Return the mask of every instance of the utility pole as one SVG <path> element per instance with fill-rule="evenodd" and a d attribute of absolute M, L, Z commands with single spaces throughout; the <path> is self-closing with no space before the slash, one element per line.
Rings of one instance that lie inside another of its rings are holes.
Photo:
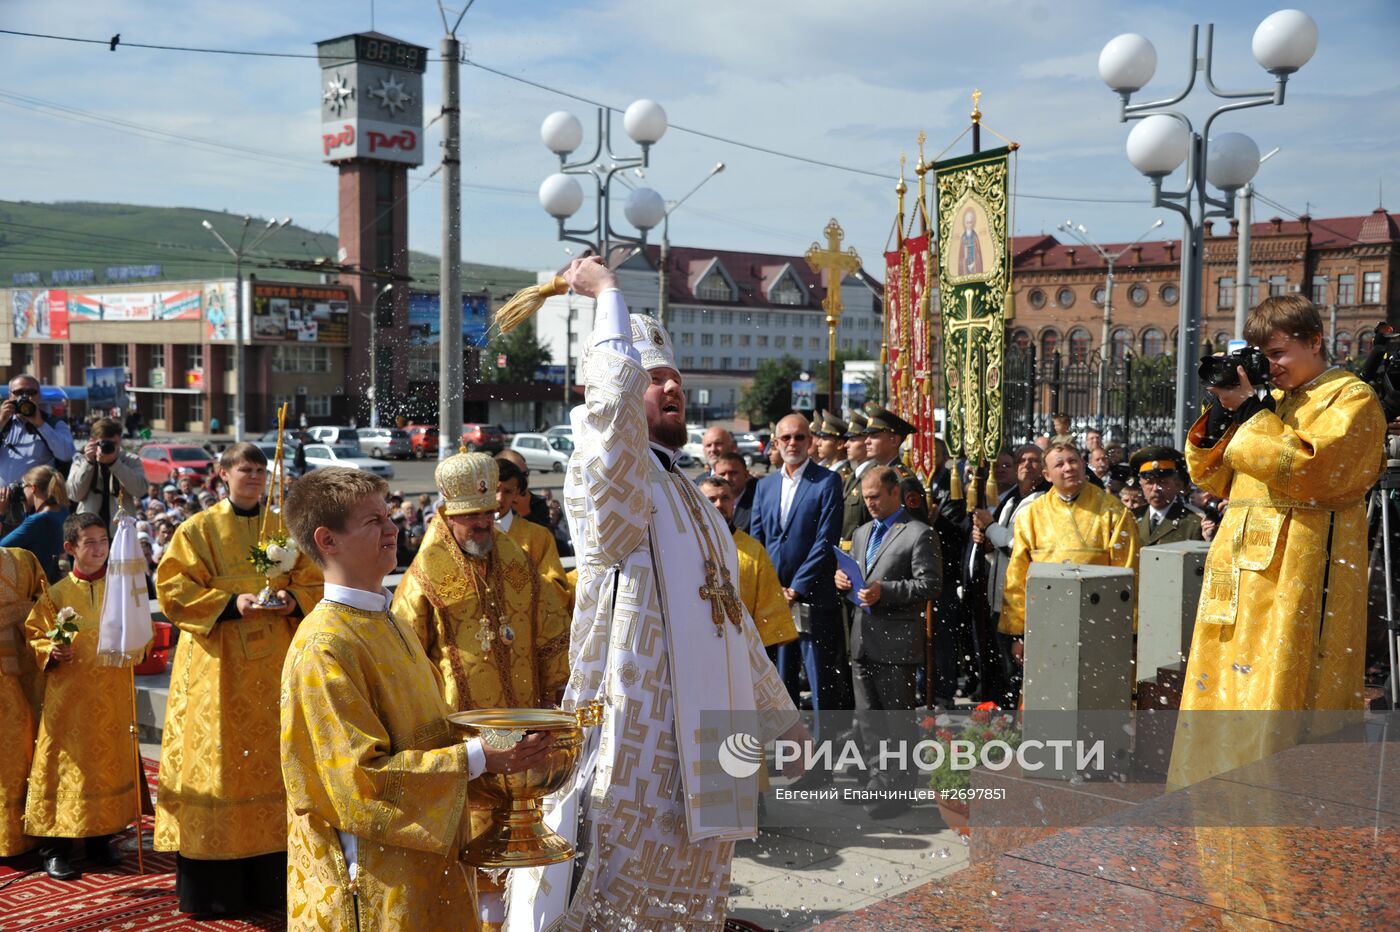
<path fill-rule="evenodd" d="M 455 22 L 449 26 L 445 9 L 440 0 L 438 4 L 446 34 L 440 45 L 444 68 L 444 88 L 442 110 L 444 129 L 443 153 L 442 252 L 440 267 L 440 327 L 439 458 L 444 459 L 456 454 L 462 429 L 464 381 L 463 373 L 461 257 L 460 130 L 459 81 L 460 44 L 454 35 L 473 0 L 462 9 Z"/>

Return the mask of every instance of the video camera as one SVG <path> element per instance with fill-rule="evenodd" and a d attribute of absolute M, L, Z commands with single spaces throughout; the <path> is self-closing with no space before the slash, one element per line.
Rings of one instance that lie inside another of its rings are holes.
<path fill-rule="evenodd" d="M 1381 402 L 1387 422 L 1400 416 L 1400 336 L 1390 324 L 1382 320 L 1375 328 L 1375 341 L 1372 349 L 1359 370 L 1358 376 L 1373 388 Z"/>
<path fill-rule="evenodd" d="M 1203 386 L 1219 388 L 1231 388 L 1241 384 L 1237 368 L 1243 367 L 1251 384 L 1257 388 L 1268 385 L 1270 362 L 1258 347 L 1247 346 L 1225 355 L 1207 355 L 1202 358 L 1198 371 Z"/>

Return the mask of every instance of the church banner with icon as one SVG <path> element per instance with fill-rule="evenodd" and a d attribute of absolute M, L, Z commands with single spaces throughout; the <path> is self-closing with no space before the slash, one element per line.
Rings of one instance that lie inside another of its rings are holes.
<path fill-rule="evenodd" d="M 947 424 L 945 437 L 951 454 L 974 462 L 994 460 L 1002 442 L 1006 295 L 1010 287 L 1011 264 L 1009 226 L 1009 148 L 1000 148 L 935 163 L 938 246 L 938 274 Z"/>

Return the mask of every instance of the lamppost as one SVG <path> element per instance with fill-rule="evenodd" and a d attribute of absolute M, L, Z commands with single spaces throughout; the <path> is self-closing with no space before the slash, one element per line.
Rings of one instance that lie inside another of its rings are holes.
<path fill-rule="evenodd" d="M 598 138 L 594 152 L 588 158 L 573 162 L 567 160 L 583 141 L 583 129 L 578 119 L 566 111 L 557 111 L 546 117 L 541 126 L 541 138 L 545 145 L 559 157 L 560 169 L 541 183 L 538 194 L 542 207 L 559 222 L 559 240 L 578 243 L 590 248 L 606 262 L 611 262 L 610 251 L 614 243 L 641 244 L 645 242 L 646 232 L 662 221 L 666 212 L 665 204 L 660 194 L 647 186 L 630 191 L 624 211 L 627 220 L 640 231 L 640 236 L 632 237 L 613 229 L 610 216 L 612 183 L 619 173 L 648 166 L 650 147 L 662 138 L 668 128 L 665 110 L 654 101 L 644 99 L 633 102 L 624 113 L 623 124 L 627 135 L 641 146 L 641 156 L 621 157 L 614 153 L 612 145 L 612 111 L 604 107 L 597 110 Z M 580 176 L 590 177 L 596 187 L 597 219 L 591 227 L 569 230 L 564 223 L 582 207 L 584 192 L 578 180 Z"/>
<path fill-rule="evenodd" d="M 1156 49 L 1145 37 L 1130 33 L 1113 38 L 1102 50 L 1098 64 L 1099 76 L 1120 96 L 1119 122 L 1140 121 L 1127 138 L 1127 154 L 1134 167 L 1152 181 L 1152 206 L 1169 208 L 1184 217 L 1180 288 L 1181 306 L 1177 348 L 1177 395 L 1175 413 L 1175 437 L 1182 444 L 1200 400 L 1197 372 L 1201 322 L 1204 226 L 1209 217 L 1231 217 L 1235 192 L 1252 178 L 1258 167 L 1258 148 L 1250 138 L 1234 132 L 1211 139 L 1210 126 L 1222 113 L 1267 105 L 1283 105 L 1287 78 L 1308 62 L 1317 48 L 1317 28 L 1312 18 L 1298 10 L 1282 10 L 1267 17 L 1254 32 L 1252 50 L 1257 62 L 1277 79 L 1273 90 L 1227 91 L 1216 86 L 1212 78 L 1213 24 L 1206 25 L 1204 57 L 1198 55 L 1199 26 L 1192 26 L 1188 80 L 1183 90 L 1171 98 L 1132 105 L 1131 97 L 1151 80 L 1157 65 Z M 1215 109 L 1197 133 L 1186 115 L 1172 108 L 1191 94 L 1198 72 L 1203 73 L 1205 86 L 1215 97 L 1232 101 Z M 1186 162 L 1185 186 L 1181 192 L 1163 191 L 1163 181 Z M 1213 197 L 1207 192 L 1206 181 L 1223 191 L 1224 197 Z"/>
<path fill-rule="evenodd" d="M 659 292 L 658 296 L 657 317 L 663 330 L 667 329 L 669 306 L 668 294 L 669 280 L 669 216 L 717 174 L 725 170 L 725 163 L 719 162 L 685 195 L 667 208 L 663 217 L 663 233 L 661 242 L 658 281 Z"/>
<path fill-rule="evenodd" d="M 207 219 L 200 222 L 235 259 L 236 278 L 234 322 L 235 356 L 234 369 L 235 373 L 234 442 L 242 442 L 244 438 L 245 404 L 243 307 L 243 286 L 242 267 L 244 256 L 252 252 L 273 234 L 291 223 L 290 216 L 280 221 L 268 220 L 264 228 L 258 232 L 252 242 L 246 242 L 252 221 L 250 216 L 244 216 L 237 248 L 233 247 L 214 227 Z"/>
<path fill-rule="evenodd" d="M 378 367 L 377 352 L 378 309 L 380 298 L 392 291 L 394 286 L 391 281 L 375 289 L 370 305 L 370 384 L 369 389 L 370 411 L 370 427 L 375 428 L 379 427 L 378 414 L 377 381 L 377 373 Z"/>
<path fill-rule="evenodd" d="M 1076 226 L 1071 219 L 1056 228 L 1069 235 L 1098 254 L 1105 263 L 1107 271 L 1103 307 L 1103 319 L 1100 356 L 1098 426 L 1101 432 L 1106 428 L 1107 388 L 1111 351 L 1112 300 L 1115 281 L 1115 266 L 1117 261 L 1150 233 L 1163 225 L 1164 220 L 1158 219 L 1136 239 L 1115 254 L 1110 254 L 1099 245 L 1088 238 L 1088 230 L 1081 224 Z"/>
<path fill-rule="evenodd" d="M 1254 187 L 1251 181 L 1242 187 L 1237 196 L 1239 216 L 1237 244 L 1237 262 L 1234 317 L 1234 338 L 1243 341 L 1249 304 L 1250 290 L 1248 286 L 1250 264 Z M 1279 152 L 1279 146 L 1258 159 L 1260 165 Z"/>

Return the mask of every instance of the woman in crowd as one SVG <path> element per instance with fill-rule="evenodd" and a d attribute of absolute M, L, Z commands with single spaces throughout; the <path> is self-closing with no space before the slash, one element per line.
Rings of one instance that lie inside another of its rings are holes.
<path fill-rule="evenodd" d="M 30 551 L 39 561 L 50 584 L 57 582 L 63 575 L 59 568 L 58 559 L 63 552 L 63 523 L 69 513 L 69 503 L 63 477 L 50 466 L 42 465 L 31 468 L 21 479 L 20 490 L 23 497 L 26 516 L 21 524 L 0 540 L 0 546 L 17 548 Z"/>

